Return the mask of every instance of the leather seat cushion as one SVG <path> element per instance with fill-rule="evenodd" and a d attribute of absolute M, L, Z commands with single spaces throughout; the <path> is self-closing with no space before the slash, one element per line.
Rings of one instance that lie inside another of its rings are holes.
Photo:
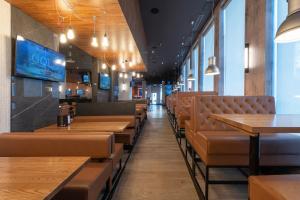
<path fill-rule="evenodd" d="M 132 145 L 133 144 L 133 140 L 135 135 L 135 129 L 131 128 L 128 128 L 123 131 L 125 132 L 120 133 L 116 133 L 115 136 L 115 142 L 118 143 L 127 144 Z"/>
<path fill-rule="evenodd" d="M 176 118 L 177 122 L 177 124 L 179 127 L 180 128 L 184 129 L 185 127 L 185 122 L 186 120 L 190 120 L 190 117 L 187 115 L 182 114 L 178 114 Z"/>
<path fill-rule="evenodd" d="M 190 142 L 193 146 L 195 150 L 204 162 L 208 165 L 238 165 L 243 166 L 248 165 L 249 159 L 248 160 L 249 144 L 249 138 L 246 134 L 233 131 L 203 131 L 192 134 L 191 137 L 187 139 L 194 142 Z M 292 134 L 275 134 L 269 135 L 265 134 L 261 136 L 261 165 L 279 165 L 285 166 L 289 165 L 294 166 L 299 166 L 300 164 L 299 157 L 300 159 L 300 148 L 298 148 L 300 144 L 300 135 Z"/>
<path fill-rule="evenodd" d="M 55 200 L 63 199 L 82 200 L 97 200 L 101 192 L 104 188 L 112 173 L 112 161 L 105 161 L 103 162 L 90 162 L 84 167 L 82 169 L 70 182 L 66 184 L 64 188 L 55 196 Z"/>
<path fill-rule="evenodd" d="M 112 164 L 113 170 L 117 168 L 118 168 L 119 164 L 119 162 L 121 159 L 123 155 L 123 144 L 119 143 L 116 143 L 115 146 L 115 151 L 113 155 L 112 154 L 112 159 L 113 163 Z"/>
<path fill-rule="evenodd" d="M 270 176 L 253 176 L 249 178 L 249 189 L 250 199 L 253 200 L 293 200 L 299 199 L 300 195 L 300 189 L 299 191 L 300 183 L 300 175 L 272 175 Z"/>

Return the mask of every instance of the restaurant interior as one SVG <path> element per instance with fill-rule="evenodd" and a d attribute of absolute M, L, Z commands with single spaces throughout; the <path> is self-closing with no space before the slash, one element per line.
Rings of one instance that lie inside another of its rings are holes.
<path fill-rule="evenodd" d="M 300 200 L 300 54 L 300 0 L 0 0 L 0 200 L 203 200 Z"/>

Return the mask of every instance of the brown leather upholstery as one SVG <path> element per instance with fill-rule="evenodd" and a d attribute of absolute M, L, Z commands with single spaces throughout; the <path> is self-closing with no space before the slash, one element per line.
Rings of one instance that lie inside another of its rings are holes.
<path fill-rule="evenodd" d="M 130 145 L 134 144 L 133 143 L 134 138 L 135 134 L 135 129 L 131 128 L 131 129 L 128 128 L 123 131 L 125 132 L 117 133 L 115 135 L 115 141 L 116 143 L 120 143 Z"/>
<path fill-rule="evenodd" d="M 233 130 L 222 123 L 213 120 L 209 120 L 208 118 L 210 114 L 275 114 L 275 104 L 274 97 L 266 96 L 196 96 L 195 99 L 193 113 L 193 119 L 196 119 L 196 123 L 194 123 L 194 130 L 200 131 L 201 130 L 219 130 L 217 131 L 226 130 Z"/>
<path fill-rule="evenodd" d="M 52 199 L 57 200 L 97 200 L 102 190 L 105 186 L 108 181 L 109 183 L 112 172 L 112 162 L 110 161 L 100 162 L 91 162 L 86 165 L 70 182 L 66 184 L 62 190 L 58 192 L 58 194 Z"/>
<path fill-rule="evenodd" d="M 123 149 L 123 144 L 117 143 L 115 145 L 115 151 L 113 155 L 112 156 L 112 164 L 113 170 L 117 169 L 119 165 L 119 161 L 120 161 L 122 157 L 124 152 L 123 150 L 124 148 Z"/>
<path fill-rule="evenodd" d="M 176 104 L 175 115 L 177 122 L 177 126 L 178 124 L 179 128 L 184 128 L 185 124 L 184 120 L 189 120 L 191 116 L 190 117 L 191 113 L 190 111 L 193 97 L 197 96 L 206 95 L 214 95 L 217 93 L 213 92 L 179 92 L 176 97 Z"/>
<path fill-rule="evenodd" d="M 221 123 L 208 119 L 210 114 L 275 114 L 275 105 L 274 98 L 266 96 L 256 97 L 255 96 L 251 97 L 243 96 L 239 97 L 229 96 L 225 97 L 217 96 L 197 96 L 192 99 L 191 111 L 192 111 L 191 119 L 188 124 L 189 130 L 187 137 L 188 142 L 190 143 L 206 165 L 215 166 L 228 166 L 237 165 L 244 166 L 248 165 L 248 160 L 249 138 L 246 134 L 240 133 Z M 300 144 L 300 137 L 293 134 L 275 134 L 277 135 L 262 136 L 262 155 L 261 164 L 274 166 L 278 165 L 283 166 L 300 166 L 300 152 L 297 148 Z"/>
<path fill-rule="evenodd" d="M 249 138 L 246 134 L 233 131 L 200 131 L 195 133 L 192 146 L 193 145 L 196 151 L 207 166 L 230 165 L 248 166 L 249 156 Z M 287 165 L 292 166 L 300 166 L 300 150 L 299 146 L 300 142 L 300 135 L 290 134 L 263 134 L 261 137 L 261 165 L 266 166 L 283 166 Z"/>
<path fill-rule="evenodd" d="M 130 124 L 129 123 L 128 128 L 135 128 L 136 124 L 135 117 L 134 115 L 119 115 L 113 116 L 113 115 L 111 116 L 78 116 L 74 118 L 74 122 L 128 122 L 129 120 Z"/>
<path fill-rule="evenodd" d="M 273 175 L 269 176 L 253 176 L 249 178 L 249 192 L 250 200 L 296 200 L 300 198 L 300 175 Z"/>
<path fill-rule="evenodd" d="M 29 134 L 6 134 L 0 135 L 0 156 L 5 157 L 27 157 L 50 156 L 90 156 L 94 158 L 110 158 L 112 151 L 112 135 L 41 135 L 33 134 L 27 133 Z"/>

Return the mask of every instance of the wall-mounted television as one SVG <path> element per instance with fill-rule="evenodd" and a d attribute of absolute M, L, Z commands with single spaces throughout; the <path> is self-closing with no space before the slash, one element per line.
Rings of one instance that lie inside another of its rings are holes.
<path fill-rule="evenodd" d="M 111 87 L 111 79 L 108 74 L 106 74 L 100 73 L 99 76 L 99 88 L 103 90 L 109 90 Z"/>
<path fill-rule="evenodd" d="M 77 95 L 80 96 L 84 96 L 85 95 L 85 91 L 82 89 L 77 89 L 76 92 Z"/>
<path fill-rule="evenodd" d="M 21 36 L 17 36 L 16 42 L 15 61 L 15 68 L 14 72 L 15 76 L 19 76 L 29 78 L 59 82 L 65 82 L 65 64 L 66 64 L 64 55 L 61 54 L 55 51 L 45 47 L 32 41 L 26 39 Z"/>
<path fill-rule="evenodd" d="M 91 82 L 90 78 L 90 74 L 88 73 L 84 73 L 82 76 L 82 83 L 87 84 L 89 84 Z"/>

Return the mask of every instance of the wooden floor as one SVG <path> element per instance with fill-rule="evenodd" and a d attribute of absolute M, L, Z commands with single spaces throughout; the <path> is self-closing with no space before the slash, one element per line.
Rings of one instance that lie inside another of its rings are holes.
<path fill-rule="evenodd" d="M 153 106 L 148 114 L 148 121 L 147 121 L 142 134 L 135 148 L 123 174 L 113 199 L 116 200 L 197 200 L 198 198 L 197 194 L 187 169 L 186 165 L 174 136 L 165 111 L 161 106 Z"/>

